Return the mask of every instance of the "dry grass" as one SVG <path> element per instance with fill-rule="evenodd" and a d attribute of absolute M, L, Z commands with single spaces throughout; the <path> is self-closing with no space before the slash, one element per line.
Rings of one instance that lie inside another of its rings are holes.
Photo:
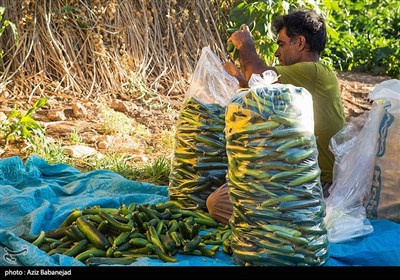
<path fill-rule="evenodd" d="M 222 21 L 220 7 L 221 1 L 191 0 L 66 0 L 49 1 L 45 0 L 0 0 L 0 6 L 6 7 L 5 18 L 17 24 L 19 40 L 15 41 L 10 31 L 6 30 L 0 40 L 4 54 L 0 76 L 0 101 L 22 95 L 27 97 L 27 104 L 43 96 L 57 96 L 74 99 L 82 98 L 94 100 L 101 97 L 121 93 L 127 94 L 140 103 L 161 93 L 160 101 L 184 93 L 202 48 L 209 45 L 216 53 L 223 54 L 225 39 L 220 38 L 217 27 Z"/>

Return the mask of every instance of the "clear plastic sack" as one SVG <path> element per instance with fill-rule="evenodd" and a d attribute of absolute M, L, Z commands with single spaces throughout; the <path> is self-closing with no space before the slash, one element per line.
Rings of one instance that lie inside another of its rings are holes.
<path fill-rule="evenodd" d="M 249 82 L 250 88 L 239 91 L 227 106 L 225 117 L 226 150 L 229 162 L 227 179 L 229 190 L 229 197 L 234 211 L 229 221 L 232 231 L 229 241 L 233 261 L 240 265 L 269 266 L 275 265 L 286 266 L 304 265 L 311 266 L 323 265 L 327 261 L 329 253 L 329 244 L 324 223 L 325 207 L 320 180 L 320 170 L 317 159 L 318 153 L 314 131 L 313 103 L 311 94 L 304 88 L 286 84 L 275 83 L 277 77 L 274 71 L 266 71 L 261 75 L 253 74 Z"/>
<path fill-rule="evenodd" d="M 330 148 L 335 156 L 333 183 L 330 189 L 330 196 L 326 199 L 327 213 L 325 218 L 325 222 L 327 227 L 329 240 L 332 242 L 341 242 L 370 233 L 374 230 L 367 218 L 366 206 L 370 200 L 371 194 L 371 189 L 376 171 L 376 157 L 382 136 L 382 123 L 387 107 L 388 102 L 399 102 L 393 100 L 393 92 L 399 90 L 400 86 L 399 81 L 395 81 L 391 80 L 383 83 L 370 93 L 370 99 L 374 100 L 371 110 L 363 115 L 347 124 L 336 134 L 332 138 L 330 144 Z M 360 127 L 360 118 L 364 123 Z M 398 160 L 395 164 L 398 171 Z"/>
<path fill-rule="evenodd" d="M 333 173 L 333 177 L 336 177 L 338 172 L 340 172 L 340 162 L 345 154 L 353 147 L 358 135 L 363 127 L 368 117 L 369 112 L 368 111 L 362 114 L 357 117 L 352 119 L 350 122 L 346 123 L 344 127 L 331 138 L 329 147 L 335 158 L 335 161 Z"/>
<path fill-rule="evenodd" d="M 226 183 L 227 161 L 225 146 L 225 107 L 231 97 L 235 94 L 239 87 L 238 81 L 225 70 L 221 61 L 209 48 L 205 46 L 197 64 L 179 114 L 175 136 L 174 156 L 171 162 L 171 170 L 169 178 L 169 199 L 179 202 L 186 208 L 198 208 L 206 211 L 206 199 L 218 187 Z"/>
<path fill-rule="evenodd" d="M 224 106 L 228 103 L 232 96 L 234 96 L 239 88 L 239 83 L 237 79 L 231 75 L 225 70 L 222 62 L 212 50 L 208 47 L 203 47 L 201 55 L 195 69 L 188 89 L 185 94 L 185 99 L 193 97 L 205 103 L 216 103 Z"/>

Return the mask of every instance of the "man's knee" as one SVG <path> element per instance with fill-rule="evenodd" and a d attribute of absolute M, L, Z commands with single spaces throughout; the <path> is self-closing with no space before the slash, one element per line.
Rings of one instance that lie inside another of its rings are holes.
<path fill-rule="evenodd" d="M 213 219 L 214 211 L 214 210 L 216 195 L 214 191 L 213 193 L 211 193 L 208 197 L 206 201 L 206 205 L 208 212 Z"/>
<path fill-rule="evenodd" d="M 206 206 L 209 213 L 212 218 L 217 221 L 226 224 L 228 224 L 230 216 L 232 215 L 233 208 L 231 203 L 229 199 L 228 190 L 228 186 L 229 185 L 225 184 L 218 188 L 214 192 L 210 194 L 206 201 Z"/>

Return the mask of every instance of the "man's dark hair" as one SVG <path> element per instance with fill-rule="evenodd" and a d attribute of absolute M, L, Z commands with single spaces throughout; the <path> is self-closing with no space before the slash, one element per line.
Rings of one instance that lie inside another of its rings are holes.
<path fill-rule="evenodd" d="M 317 52 L 319 55 L 325 47 L 327 39 L 325 22 L 322 16 L 311 10 L 297 10 L 286 15 L 275 18 L 273 21 L 274 32 L 277 34 L 281 31 L 282 28 L 286 28 L 286 33 L 290 39 L 295 39 L 298 35 L 303 35 L 306 39 L 307 44 L 310 52 Z"/>

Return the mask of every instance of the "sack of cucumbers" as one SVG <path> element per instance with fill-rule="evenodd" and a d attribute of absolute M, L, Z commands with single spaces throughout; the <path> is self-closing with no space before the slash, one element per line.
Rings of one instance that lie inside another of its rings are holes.
<path fill-rule="evenodd" d="M 171 163 L 171 170 L 169 178 L 169 199 L 179 202 L 184 208 L 206 210 L 206 199 L 215 189 L 226 182 L 227 162 L 225 147 L 225 107 L 238 88 L 238 81 L 224 70 L 222 63 L 219 59 L 209 48 L 205 47 L 195 69 L 190 85 L 185 95 L 184 101 L 178 117 L 177 127 L 175 135 L 174 157 Z"/>
<path fill-rule="evenodd" d="M 329 251 L 329 244 L 324 222 L 325 207 L 320 180 L 320 171 L 317 160 L 318 153 L 314 133 L 314 124 L 311 94 L 306 89 L 283 84 L 259 83 L 244 91 L 240 91 L 227 106 L 225 123 L 226 127 L 226 149 L 228 161 L 228 174 L 229 194 L 233 207 L 233 214 L 230 220 L 232 234 L 230 238 L 233 261 L 240 265 L 263 266 L 318 266 L 327 262 Z"/>

